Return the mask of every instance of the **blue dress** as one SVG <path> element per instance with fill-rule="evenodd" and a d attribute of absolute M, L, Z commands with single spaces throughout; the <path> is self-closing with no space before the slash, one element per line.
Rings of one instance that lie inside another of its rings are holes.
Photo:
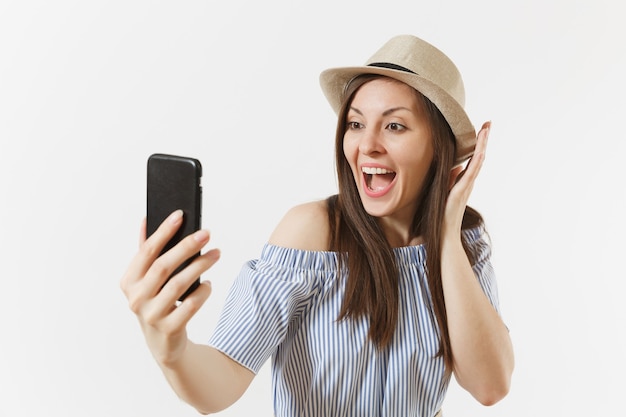
<path fill-rule="evenodd" d="M 377 349 L 368 339 L 369 318 L 337 320 L 343 299 L 346 270 L 338 272 L 336 252 L 297 250 L 266 244 L 259 259 L 246 263 L 230 290 L 216 329 L 208 343 L 255 373 L 272 356 L 272 378 L 275 416 L 280 417 L 332 416 L 337 417 L 432 417 L 441 408 L 449 382 L 441 357 L 436 357 L 439 347 L 439 332 L 425 274 L 425 249 L 423 245 L 394 248 L 399 270 L 399 310 L 398 323 L 391 344 L 383 350 Z M 490 260 L 491 250 L 482 227 L 462 231 L 479 259 L 473 269 L 479 283 L 492 305 L 499 311 L 496 281 Z"/>

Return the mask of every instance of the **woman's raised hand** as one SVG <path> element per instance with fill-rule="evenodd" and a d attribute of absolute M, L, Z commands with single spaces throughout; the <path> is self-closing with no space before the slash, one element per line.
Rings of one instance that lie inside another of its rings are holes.
<path fill-rule="evenodd" d="M 474 154 L 465 167 L 461 166 L 454 168 L 451 173 L 450 182 L 450 191 L 446 205 L 446 209 L 444 219 L 444 232 L 449 231 L 459 235 L 461 229 L 462 221 L 465 210 L 476 179 L 484 161 L 489 132 L 491 127 L 491 122 L 485 122 L 478 133 Z"/>
<path fill-rule="evenodd" d="M 176 301 L 185 292 L 200 275 L 211 267 L 219 258 L 220 253 L 217 249 L 213 249 L 199 256 L 184 269 L 167 281 L 169 277 L 177 267 L 194 254 L 200 251 L 209 241 L 209 233 L 205 230 L 198 231 L 182 240 L 179 244 L 160 256 L 162 249 L 182 224 L 182 211 L 178 210 L 170 215 L 148 239 L 145 238 L 145 219 L 142 225 L 139 249 L 121 280 L 120 285 L 128 300 L 130 308 L 138 318 L 149 348 L 157 361 L 164 366 L 175 363 L 181 356 L 187 345 L 186 325 L 211 294 L 211 282 L 205 281 L 181 302 Z"/>

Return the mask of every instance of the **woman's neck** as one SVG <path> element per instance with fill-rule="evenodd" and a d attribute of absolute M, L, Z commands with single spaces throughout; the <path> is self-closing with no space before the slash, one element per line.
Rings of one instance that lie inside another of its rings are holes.
<path fill-rule="evenodd" d="M 412 232 L 411 224 L 405 221 L 401 221 L 393 218 L 386 217 L 378 219 L 379 223 L 382 228 L 386 238 L 392 248 L 418 245 L 423 243 L 421 236 L 415 236 Z"/>

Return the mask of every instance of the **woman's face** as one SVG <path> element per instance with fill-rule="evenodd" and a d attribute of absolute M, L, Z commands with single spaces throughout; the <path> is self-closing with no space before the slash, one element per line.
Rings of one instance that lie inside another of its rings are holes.
<path fill-rule="evenodd" d="M 344 153 L 353 173 L 358 190 L 366 212 L 373 216 L 390 220 L 409 226 L 418 206 L 418 200 L 426 176 L 433 158 L 433 147 L 430 128 L 425 110 L 414 89 L 406 84 L 386 78 L 366 82 L 356 93 L 347 114 L 346 131 L 343 140 Z"/>

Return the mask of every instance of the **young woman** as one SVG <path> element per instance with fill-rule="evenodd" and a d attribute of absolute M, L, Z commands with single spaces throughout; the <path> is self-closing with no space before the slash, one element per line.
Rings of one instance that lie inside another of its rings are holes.
<path fill-rule="evenodd" d="M 120 284 L 138 318 L 151 351 L 177 395 L 203 413 L 213 413 L 228 407 L 241 396 L 265 361 L 271 357 L 275 416 L 432 416 L 439 415 L 451 375 L 483 405 L 494 404 L 507 394 L 513 369 L 513 353 L 508 331 L 500 317 L 495 279 L 483 219 L 466 204 L 484 158 L 490 123 L 485 123 L 477 134 L 464 111 L 464 88 L 456 66 L 438 49 L 418 38 L 406 35 L 392 38 L 364 66 L 326 70 L 321 76 L 322 89 L 338 115 L 336 152 L 339 192 L 326 200 L 303 204 L 290 210 L 279 224 L 257 259 L 247 263 L 234 283 L 210 344 L 195 344 L 186 337 L 185 325 L 211 294 L 210 284 L 204 283 L 178 306 L 175 299 L 202 273 L 218 261 L 218 250 L 209 250 L 160 289 L 168 276 L 182 261 L 205 246 L 210 238 L 205 230 L 196 233 L 159 258 L 158 252 L 181 224 L 181 212 L 173 213 L 149 239 L 144 239 Z"/>

